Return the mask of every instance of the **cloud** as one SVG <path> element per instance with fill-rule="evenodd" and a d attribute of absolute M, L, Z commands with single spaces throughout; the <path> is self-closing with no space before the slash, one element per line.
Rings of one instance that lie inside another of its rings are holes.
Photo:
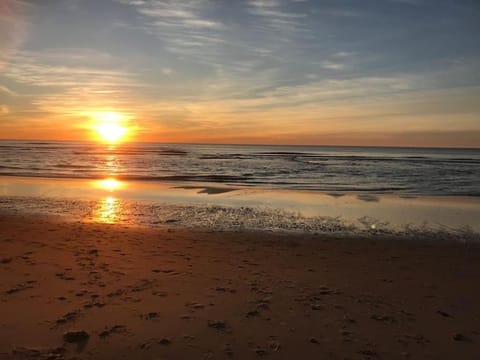
<path fill-rule="evenodd" d="M 147 4 L 140 4 L 138 10 L 139 13 L 148 17 L 155 19 L 154 26 L 166 26 L 192 28 L 218 28 L 222 27 L 222 23 L 217 21 L 210 20 L 202 18 L 193 11 L 197 8 L 195 6 L 176 3 L 164 2 L 155 2 Z"/>
<path fill-rule="evenodd" d="M 11 28 L 12 17 L 2 17 L 0 21 L 0 49 L 8 48 L 9 66 L 0 74 L 0 102 L 9 108 L 8 118 L 21 117 L 26 121 L 42 117 L 45 123 L 53 119 L 59 123 L 74 124 L 85 111 L 112 111 L 125 112 L 141 120 L 144 126 L 175 134 L 179 140 L 184 132 L 198 132 L 200 139 L 214 133 L 219 136 L 237 134 L 245 139 L 258 133 L 269 135 L 323 133 L 334 134 L 333 130 L 354 132 L 361 128 L 373 131 L 381 127 L 398 129 L 403 126 L 409 129 L 457 126 L 461 128 L 478 128 L 479 109 L 472 94 L 480 94 L 473 86 L 478 85 L 479 61 L 472 54 L 473 41 L 459 24 L 465 23 L 469 31 L 477 27 L 463 12 L 451 13 L 452 25 L 432 23 L 424 21 L 423 9 L 407 17 L 405 11 L 415 9 L 409 5 L 392 4 L 394 0 L 373 1 L 355 5 L 350 1 L 243 0 L 239 1 L 195 0 L 114 0 L 105 2 L 105 20 L 99 22 L 93 13 L 98 10 L 98 1 L 68 0 L 78 8 L 75 12 L 68 10 L 68 6 L 56 0 L 49 0 L 33 6 L 36 27 L 26 49 L 19 50 L 22 36 Z M 432 14 L 442 19 L 450 5 L 435 7 L 432 2 Z M 0 10 L 7 4 L 22 4 L 22 1 L 0 0 Z M 456 71 L 447 70 L 454 57 L 459 58 Z M 455 43 L 441 40 L 448 31 L 448 39 L 458 39 Z M 29 5 L 24 4 L 25 13 L 29 13 Z M 395 0 L 410 3 L 423 1 Z"/>
<path fill-rule="evenodd" d="M 52 55 L 47 52 L 42 52 L 22 51 L 16 55 L 10 67 L 6 69 L 4 76 L 19 83 L 42 87 L 71 87 L 80 86 L 87 83 L 93 83 L 100 87 L 117 87 L 121 85 L 133 85 L 132 79 L 134 74 L 119 70 L 113 70 L 110 68 L 90 67 L 79 64 L 71 64 L 69 60 L 69 54 L 65 55 L 65 59 L 63 61 L 57 58 L 58 64 L 51 63 Z"/>
<path fill-rule="evenodd" d="M 2 93 L 6 94 L 10 96 L 18 96 L 18 94 L 12 90 L 5 86 L 1 85 L 0 86 L 0 93 Z"/>
<path fill-rule="evenodd" d="M 346 66 L 343 64 L 337 62 L 327 61 L 323 61 L 321 64 L 321 65 L 324 69 L 335 70 L 341 70 L 345 69 Z"/>
<path fill-rule="evenodd" d="M 281 2 L 276 0 L 250 0 L 248 3 L 248 10 L 251 14 L 262 18 L 262 25 L 270 28 L 274 30 L 289 31 L 304 29 L 302 25 L 302 20 L 308 15 L 301 13 L 287 11 Z"/>
<path fill-rule="evenodd" d="M 166 67 L 165 67 L 161 69 L 162 73 L 167 76 L 169 76 L 173 74 L 174 72 L 174 70 L 170 68 Z"/>
<path fill-rule="evenodd" d="M 148 85 L 136 81 L 137 74 L 121 69 L 115 69 L 110 58 L 106 54 L 103 58 L 105 64 L 88 65 L 85 60 L 93 53 L 86 48 L 84 56 L 81 49 L 51 52 L 47 49 L 43 51 L 22 51 L 16 54 L 12 62 L 3 75 L 11 81 L 28 86 L 28 93 L 21 98 L 29 103 L 24 105 L 24 110 L 36 113 L 47 113 L 68 116 L 74 115 L 86 110 L 109 108 L 125 108 L 135 92 Z M 11 95 L 15 94 L 3 85 L 0 90 Z M 100 61 L 101 57 L 94 61 Z"/>
<path fill-rule="evenodd" d="M 330 104 L 345 103 L 351 102 L 357 99 L 362 99 L 361 101 L 380 95 L 385 96 L 399 93 L 403 90 L 409 88 L 414 80 L 413 78 L 405 77 L 355 77 L 348 79 L 335 79 L 319 80 L 303 84 L 287 86 L 280 86 L 264 91 L 256 96 L 248 99 L 232 100 L 240 106 L 244 108 L 257 109 L 266 109 L 304 106 L 310 104 L 326 103 Z"/>
<path fill-rule="evenodd" d="M 138 13 L 146 19 L 143 26 L 144 30 L 148 33 L 155 36 L 163 43 L 165 48 L 173 53 L 180 54 L 195 54 L 200 46 L 210 48 L 223 41 L 218 32 L 224 28 L 224 24 L 219 20 L 205 15 L 214 4 L 207 1 L 197 0 L 180 1 L 168 0 L 139 1 L 137 0 L 116 0 L 119 2 L 134 7 Z"/>
<path fill-rule="evenodd" d="M 337 52 L 333 54 L 334 57 L 343 58 L 350 57 L 354 54 L 352 52 L 340 51 Z"/>
<path fill-rule="evenodd" d="M 10 57 L 12 56 L 23 42 L 26 36 L 28 25 L 26 16 L 26 12 L 28 5 L 26 2 L 18 0 L 3 0 L 0 4 L 0 70 L 8 65 Z"/>
<path fill-rule="evenodd" d="M 9 114 L 10 112 L 10 110 L 8 106 L 6 105 L 0 105 L 0 116 Z"/>

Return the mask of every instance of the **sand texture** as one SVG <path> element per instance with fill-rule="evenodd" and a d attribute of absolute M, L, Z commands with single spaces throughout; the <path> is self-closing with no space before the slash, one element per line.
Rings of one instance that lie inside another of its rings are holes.
<path fill-rule="evenodd" d="M 212 232 L 185 230 L 178 228 L 147 229 L 67 221 L 28 216 L 0 216 L 0 359 L 387 359 L 480 359 L 480 248 L 459 243 L 429 243 L 375 239 L 330 239 L 321 237 L 249 232 Z"/>

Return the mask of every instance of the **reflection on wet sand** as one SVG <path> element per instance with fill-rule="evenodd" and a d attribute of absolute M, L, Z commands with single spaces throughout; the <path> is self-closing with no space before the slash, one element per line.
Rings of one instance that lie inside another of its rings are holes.
<path fill-rule="evenodd" d="M 93 217 L 93 221 L 103 223 L 112 224 L 120 222 L 120 201 L 115 197 L 110 195 L 104 198 L 100 199 L 94 211 Z M 110 193 L 112 193 L 125 187 L 125 183 L 120 181 L 113 178 L 108 178 L 102 180 L 94 181 L 92 184 L 94 188 L 106 190 Z"/>
<path fill-rule="evenodd" d="M 72 180 L 0 177 L 0 210 L 36 211 L 47 214 L 67 213 L 73 217 L 77 214 L 88 221 L 137 224 L 156 224 L 163 223 L 162 219 L 174 219 L 179 226 L 183 224 L 190 226 L 194 223 L 200 227 L 215 223 L 224 228 L 228 226 L 259 229 L 304 228 L 305 232 L 320 231 L 324 228 L 322 221 L 327 221 L 337 233 L 344 230 L 350 232 L 350 227 L 338 226 L 348 224 L 362 230 L 380 232 L 405 230 L 411 234 L 411 228 L 440 230 L 444 233 L 460 233 L 467 229 L 480 233 L 480 201 L 478 197 L 447 197 L 429 196 L 409 197 L 393 195 L 369 194 L 324 194 L 317 192 L 235 188 L 235 191 L 214 191 L 207 193 L 198 190 L 207 188 L 205 184 L 191 184 L 140 182 L 125 182 L 112 177 L 99 180 Z M 286 213 L 299 215 L 288 217 L 282 216 Z"/>
<path fill-rule="evenodd" d="M 117 223 L 120 221 L 119 212 L 119 202 L 117 198 L 112 197 L 108 197 L 100 200 L 96 209 L 93 215 L 93 220 L 96 222 L 111 224 Z"/>

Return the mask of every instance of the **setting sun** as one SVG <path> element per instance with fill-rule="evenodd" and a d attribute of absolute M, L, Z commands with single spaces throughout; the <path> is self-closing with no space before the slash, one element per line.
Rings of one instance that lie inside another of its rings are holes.
<path fill-rule="evenodd" d="M 128 129 L 120 125 L 113 123 L 108 123 L 106 124 L 101 124 L 97 126 L 96 125 L 96 130 L 102 139 L 108 142 L 117 142 L 121 140 L 126 134 Z"/>
<path fill-rule="evenodd" d="M 110 143 L 116 143 L 124 140 L 129 131 L 129 127 L 125 126 L 125 118 L 122 114 L 111 112 L 107 112 L 105 113 L 98 113 L 94 115 L 95 123 L 92 127 L 96 132 L 99 137 L 99 140 Z"/>

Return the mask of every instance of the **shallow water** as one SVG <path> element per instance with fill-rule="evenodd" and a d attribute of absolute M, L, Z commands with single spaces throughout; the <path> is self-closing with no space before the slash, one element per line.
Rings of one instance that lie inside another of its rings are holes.
<path fill-rule="evenodd" d="M 360 235 L 389 234 L 403 236 L 426 236 L 458 238 L 475 238 L 480 231 L 480 150 L 296 146 L 169 145 L 148 143 L 113 146 L 81 142 L 0 141 L 0 212 L 26 212 L 49 215 L 63 215 L 84 221 L 154 226 L 159 225 L 200 227 L 225 230 L 238 229 Z"/>
<path fill-rule="evenodd" d="M 146 226 L 175 226 L 223 230 L 250 230 L 298 232 L 310 234 L 316 233 L 332 235 L 370 236 L 385 235 L 408 238 L 456 239 L 463 241 L 476 241 L 480 239 L 480 199 L 475 197 L 402 196 L 390 195 L 323 193 L 307 191 L 248 189 L 200 183 L 192 184 L 141 182 L 127 182 L 110 179 L 104 180 L 69 180 L 30 178 L 2 177 L 0 181 L 0 213 L 20 213 L 62 216 L 81 221 Z"/>

